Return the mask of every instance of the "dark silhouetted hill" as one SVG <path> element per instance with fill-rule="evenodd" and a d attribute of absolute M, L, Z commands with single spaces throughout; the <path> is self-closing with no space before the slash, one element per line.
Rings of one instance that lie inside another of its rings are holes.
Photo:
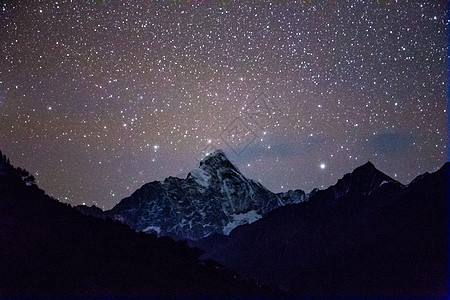
<path fill-rule="evenodd" d="M 251 224 L 238 227 L 227 236 L 214 235 L 199 241 L 195 244 L 204 249 L 208 256 L 241 273 L 286 290 L 288 294 L 298 296 L 333 296 L 380 297 L 384 296 L 405 297 L 447 297 L 447 237 L 448 233 L 447 212 L 449 162 L 437 172 L 420 176 L 406 187 L 376 169 L 370 162 L 345 175 L 334 185 L 325 190 L 317 191 L 308 201 L 275 209 L 265 217 Z"/>

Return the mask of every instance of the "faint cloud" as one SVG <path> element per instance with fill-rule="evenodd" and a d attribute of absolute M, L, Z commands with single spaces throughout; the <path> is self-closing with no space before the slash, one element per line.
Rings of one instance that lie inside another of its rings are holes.
<path fill-rule="evenodd" d="M 409 151 L 413 148 L 413 144 L 416 138 L 412 133 L 394 132 L 387 132 L 383 133 L 380 133 L 376 135 L 369 140 L 369 144 L 373 149 L 375 151 L 383 154 L 390 155 L 402 153 Z"/>

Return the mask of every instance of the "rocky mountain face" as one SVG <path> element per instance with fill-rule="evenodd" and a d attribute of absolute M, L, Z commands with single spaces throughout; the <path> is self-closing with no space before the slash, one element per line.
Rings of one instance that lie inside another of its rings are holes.
<path fill-rule="evenodd" d="M 238 169 L 230 162 L 222 151 L 218 150 L 201 161 L 199 167 L 191 171 L 185 179 L 170 177 L 161 182 L 156 181 L 144 185 L 129 197 L 124 199 L 111 210 L 106 213 L 115 219 L 127 224 L 135 230 L 149 232 L 196 240 L 214 233 L 228 234 L 237 226 L 254 222 L 272 210 L 281 206 L 305 201 L 307 198 L 304 192 L 299 190 L 281 194 L 273 194 L 259 183 L 244 177 Z"/>
<path fill-rule="evenodd" d="M 298 203 L 302 202 L 307 201 L 314 191 L 309 194 L 307 194 L 302 190 L 296 189 L 298 190 L 290 190 L 286 192 L 275 194 L 280 198 L 282 206 L 292 204 Z"/>
<path fill-rule="evenodd" d="M 262 282 L 283 288 L 290 295 L 304 295 L 322 297 L 351 295 L 355 297 L 377 296 L 404 297 L 447 297 L 447 208 L 449 177 L 449 162 L 436 172 L 419 176 L 408 185 L 403 185 L 376 169 L 370 162 L 345 175 L 335 186 L 309 194 L 309 201 L 276 209 L 263 218 L 250 225 L 241 226 L 232 231 L 229 236 L 214 235 L 198 241 L 194 244 L 206 251 L 205 257 L 212 258 L 240 273 L 256 278 Z"/>
<path fill-rule="evenodd" d="M 376 169 L 374 165 L 370 162 L 367 163 L 357 168 L 351 173 L 349 173 L 339 180 L 336 185 L 330 187 L 328 190 L 334 194 L 334 198 L 338 199 L 345 196 L 367 196 L 376 191 L 380 187 L 385 184 L 390 184 L 398 187 L 402 187 L 402 184 Z"/>

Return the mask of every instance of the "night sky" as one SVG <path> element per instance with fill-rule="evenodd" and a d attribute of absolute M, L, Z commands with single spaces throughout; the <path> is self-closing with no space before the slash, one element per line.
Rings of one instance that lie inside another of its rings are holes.
<path fill-rule="evenodd" d="M 257 180 L 274 192 L 299 188 L 307 191 L 335 184 L 338 178 L 369 160 L 379 169 L 403 183 L 407 183 L 419 174 L 439 168 L 447 159 L 446 1 L 331 1 L 266 2 L 194 1 L 162 2 L 134 1 L 2 1 L 0 17 L 0 148 L 16 166 L 25 168 L 35 175 L 39 186 L 52 196 L 74 205 L 84 203 L 108 209 L 145 183 L 171 176 L 184 177 L 209 152 L 221 148 L 247 177 Z"/>

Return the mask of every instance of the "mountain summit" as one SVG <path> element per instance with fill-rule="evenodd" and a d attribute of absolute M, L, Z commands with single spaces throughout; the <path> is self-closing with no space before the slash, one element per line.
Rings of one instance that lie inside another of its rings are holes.
<path fill-rule="evenodd" d="M 200 161 L 200 167 L 206 168 L 210 167 L 215 168 L 221 167 L 219 166 L 235 169 L 233 170 L 238 171 L 236 167 L 229 161 L 225 154 L 222 150 L 218 150 L 214 152 L 205 157 L 204 159 Z"/>
<path fill-rule="evenodd" d="M 268 190 L 259 183 L 246 178 L 234 164 L 230 162 L 222 150 L 218 150 L 204 158 L 196 169 L 192 170 L 185 179 L 170 177 L 160 182 L 156 181 L 144 185 L 129 197 L 124 199 L 108 213 L 115 219 L 122 221 L 134 229 L 146 232 L 152 231 L 162 234 L 191 239 L 199 239 L 214 233 L 228 234 L 231 230 L 240 225 L 254 222 L 270 211 L 280 206 L 306 200 L 302 197 L 284 197 L 275 194 Z"/>
<path fill-rule="evenodd" d="M 402 184 L 380 171 L 369 161 L 363 165 L 357 168 L 351 173 L 345 174 L 343 178 L 339 179 L 336 185 L 332 186 L 327 189 L 333 191 L 335 198 L 339 198 L 345 195 L 348 196 L 363 196 L 368 195 L 375 191 L 381 186 L 388 183 L 393 184 L 397 186 L 402 186 Z"/>
<path fill-rule="evenodd" d="M 201 160 L 198 168 L 193 170 L 188 174 L 187 179 L 192 179 L 200 185 L 207 186 L 211 181 L 211 179 L 216 181 L 220 179 L 224 174 L 241 174 L 237 167 L 229 161 L 222 150 L 218 150 L 213 153 L 207 156 L 202 160 Z"/>

